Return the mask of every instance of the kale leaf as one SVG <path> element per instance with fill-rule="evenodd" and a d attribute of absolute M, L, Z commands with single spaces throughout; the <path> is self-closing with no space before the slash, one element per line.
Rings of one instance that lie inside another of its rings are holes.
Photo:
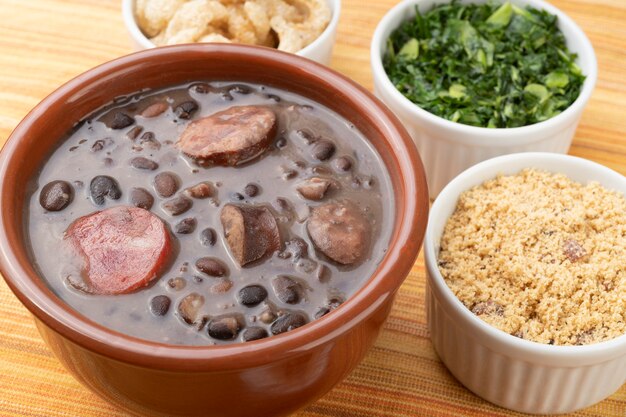
<path fill-rule="evenodd" d="M 525 126 L 546 120 L 557 115 L 571 105 L 579 95 L 585 77 L 575 62 L 576 55 L 568 51 L 564 37 L 557 25 L 557 16 L 530 7 L 523 9 L 509 3 L 462 4 L 455 0 L 448 4 L 439 5 L 422 15 L 416 7 L 416 17 L 405 22 L 390 35 L 383 63 L 390 80 L 400 92 L 423 109 L 452 121 L 470 125 L 494 128 Z"/>

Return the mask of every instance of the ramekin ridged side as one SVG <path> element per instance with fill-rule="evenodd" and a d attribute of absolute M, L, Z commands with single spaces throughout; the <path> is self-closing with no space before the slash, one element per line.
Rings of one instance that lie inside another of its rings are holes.
<path fill-rule="evenodd" d="M 596 181 L 607 188 L 626 193 L 626 179 L 618 173 L 596 163 L 570 156 L 550 153 L 522 153 L 498 157 L 483 162 L 463 172 L 444 188 L 432 206 L 424 244 L 428 288 L 426 299 L 429 328 L 434 347 L 441 360 L 458 380 L 477 395 L 497 405 L 520 412 L 542 414 L 555 414 L 571 412 L 590 406 L 606 398 L 620 388 L 626 381 L 626 335 L 609 341 L 583 346 L 551 346 L 517 338 L 492 327 L 470 312 L 455 296 L 445 282 L 437 266 L 437 257 L 442 233 L 448 218 L 454 211 L 459 195 L 464 191 L 500 174 L 514 174 L 525 168 L 535 168 L 564 174 L 578 182 Z"/>
<path fill-rule="evenodd" d="M 391 34 L 402 22 L 415 16 L 416 5 L 422 13 L 439 3 L 447 3 L 449 0 L 404 0 L 389 11 L 378 24 L 372 39 L 370 54 L 375 93 L 399 118 L 410 133 L 419 151 L 426 170 L 429 189 L 431 198 L 435 198 L 447 183 L 462 171 L 479 162 L 497 156 L 521 152 L 544 152 L 567 153 L 584 108 L 595 86 L 597 78 L 597 63 L 593 47 L 584 33 L 570 18 L 549 3 L 539 0 L 510 0 L 514 4 L 542 9 L 558 17 L 559 26 L 567 41 L 568 48 L 579 55 L 578 64 L 587 77 L 579 96 L 571 106 L 560 114 L 546 121 L 524 127 L 492 129 L 465 125 L 450 121 L 423 110 L 400 93 L 389 79 L 383 67 L 382 60 L 387 48 L 387 40 Z M 462 0 L 461 3 L 482 3 L 487 0 Z"/>

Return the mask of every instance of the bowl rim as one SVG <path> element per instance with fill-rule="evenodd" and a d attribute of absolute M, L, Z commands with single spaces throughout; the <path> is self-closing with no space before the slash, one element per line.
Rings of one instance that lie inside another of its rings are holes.
<path fill-rule="evenodd" d="M 341 9 L 341 0 L 328 0 L 331 11 L 331 18 L 326 27 L 315 39 L 315 40 L 298 51 L 295 54 L 306 57 L 322 44 L 328 41 L 332 41 L 332 34 L 336 29 L 339 21 Z M 122 15 L 124 23 L 132 39 L 139 43 L 144 48 L 153 48 L 157 47 L 141 30 L 137 23 L 134 12 L 134 6 L 137 0 L 122 0 Z"/>
<path fill-rule="evenodd" d="M 373 35 L 370 50 L 370 58 L 374 80 L 378 86 L 390 95 L 390 99 L 404 111 L 411 116 L 425 121 L 438 128 L 446 129 L 452 133 L 480 136 L 481 143 L 485 146 L 497 146 L 510 145 L 509 141 L 533 142 L 541 132 L 558 129 L 568 120 L 581 113 L 594 90 L 597 80 L 598 66 L 596 56 L 592 45 L 588 38 L 579 26 L 568 16 L 558 8 L 542 0 L 512 0 L 535 8 L 545 10 L 552 14 L 557 16 L 559 28 L 566 27 L 575 35 L 568 40 L 579 45 L 581 50 L 578 54 L 577 62 L 588 61 L 590 70 L 587 74 L 579 95 L 573 103 L 561 113 L 549 119 L 533 124 L 519 127 L 507 128 L 491 128 L 474 126 L 453 122 L 423 109 L 411 101 L 395 88 L 384 69 L 382 62 L 382 51 L 386 50 L 387 37 L 385 33 L 390 27 L 393 21 L 402 16 L 412 15 L 415 6 L 432 0 L 403 0 L 387 12 L 379 22 Z M 434 0 L 436 4 L 445 3 L 447 0 Z M 484 3 L 484 0 L 474 2 Z"/>
<path fill-rule="evenodd" d="M 487 180 L 478 179 L 489 173 L 499 168 L 505 171 L 507 167 L 523 163 L 523 167 L 530 168 L 539 162 L 549 164 L 565 164 L 589 171 L 603 177 L 605 182 L 612 181 L 623 183 L 623 188 L 617 191 L 626 194 L 626 177 L 619 173 L 603 165 L 580 157 L 546 152 L 522 152 L 495 157 L 479 163 L 465 170 L 451 181 L 441 192 L 432 205 L 423 246 L 428 282 L 440 302 L 467 326 L 471 327 L 475 337 L 480 339 L 483 343 L 493 343 L 508 355 L 515 355 L 544 361 L 567 360 L 578 366 L 574 361 L 600 361 L 610 357 L 626 355 L 626 334 L 603 342 L 579 346 L 559 345 L 549 345 L 516 337 L 494 327 L 485 322 L 470 311 L 454 294 L 445 281 L 436 263 L 438 242 L 434 240 L 435 233 L 435 223 L 444 216 L 443 206 L 458 201 L 460 194 L 470 188 L 466 186 L 466 182 L 480 184 Z M 552 172 L 560 172 L 556 169 L 542 168 Z"/>
<path fill-rule="evenodd" d="M 64 84 L 39 103 L 18 125 L 7 140 L 0 154 L 0 175 L 5 181 L 0 182 L 0 270 L 9 287 L 38 320 L 73 343 L 103 356 L 135 365 L 154 369 L 195 372 L 222 371 L 258 366 L 287 359 L 328 342 L 352 329 L 360 322 L 375 313 L 395 293 L 410 271 L 418 254 L 425 233 L 429 202 L 424 167 L 408 133 L 392 112 L 366 89 L 340 73 L 306 58 L 268 48 L 228 44 L 186 44 L 144 50 L 120 57 L 91 69 Z M 13 224 L 5 197 L 6 181 L 13 156 L 31 127 L 47 112 L 50 105 L 69 95 L 73 97 L 88 85 L 102 79 L 109 79 L 117 72 L 140 69 L 142 63 L 157 64 L 166 60 L 182 60 L 199 54 L 228 56 L 232 59 L 261 61 L 269 67 L 280 67 L 316 82 L 324 82 L 332 92 L 339 93 L 360 112 L 368 117 L 368 123 L 384 132 L 385 141 L 390 144 L 398 173 L 397 185 L 405 198 L 396 198 L 394 229 L 385 255 L 368 281 L 338 309 L 304 326 L 286 333 L 257 341 L 218 346 L 190 346 L 170 345 L 144 340 L 108 329 L 77 313 L 52 292 L 33 269 L 26 248 L 8 241 L 7 234 L 19 237 L 23 226 Z"/>

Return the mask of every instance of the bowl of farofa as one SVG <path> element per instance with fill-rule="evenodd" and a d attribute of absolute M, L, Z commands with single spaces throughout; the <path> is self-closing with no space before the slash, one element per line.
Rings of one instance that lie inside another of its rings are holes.
<path fill-rule="evenodd" d="M 448 182 L 462 171 L 485 159 L 516 152 L 567 152 L 583 110 L 594 88 L 597 76 L 597 63 L 591 43 L 575 22 L 557 8 L 542 0 L 517 0 L 489 3 L 485 1 L 405 0 L 390 10 L 379 23 L 372 39 L 370 57 L 376 95 L 384 101 L 403 122 L 415 141 L 425 164 L 431 197 L 435 197 Z M 575 98 L 568 90 L 582 75 L 584 80 Z M 449 7 L 450 11 L 441 11 L 429 18 L 428 13 L 438 6 Z M 395 61 L 393 68 L 407 68 L 390 74 L 390 55 Z M 397 33 L 412 22 L 415 26 L 402 35 Z M 531 39 L 532 34 L 543 32 L 540 36 Z M 416 14 L 416 8 L 421 13 L 421 21 Z M 553 73 L 547 66 L 555 65 Z M 462 18 L 450 18 L 449 13 Z"/>
<path fill-rule="evenodd" d="M 564 413 L 587 407 L 609 396 L 623 384 L 626 363 L 625 306 L 626 286 L 622 261 L 626 248 L 623 234 L 626 227 L 626 178 L 599 164 L 571 156 L 548 153 L 520 153 L 489 159 L 465 171 L 447 185 L 433 204 L 424 244 L 428 283 L 427 300 L 429 328 L 434 346 L 441 359 L 456 378 L 474 393 L 500 406 L 527 413 Z"/>
<path fill-rule="evenodd" d="M 330 63 L 332 51 L 334 45 L 341 7 L 341 0 L 300 0 L 288 3 L 282 0 L 269 0 L 261 2 L 243 1 L 238 3 L 218 0 L 122 0 L 123 19 L 134 47 L 138 50 L 168 45 L 199 42 L 240 43 L 270 47 L 299 55 L 327 65 Z"/>
<path fill-rule="evenodd" d="M 424 172 L 417 152 L 402 125 L 382 103 L 356 83 L 324 66 L 298 56 L 269 49 L 241 45 L 193 44 L 150 49 L 119 58 L 92 69 L 63 85 L 34 108 L 11 134 L 0 154 L 0 170 L 4 174 L 0 187 L 1 271 L 10 288 L 33 315 L 41 335 L 53 353 L 79 381 L 109 402 L 137 414 L 155 416 L 286 416 L 325 394 L 355 368 L 372 345 L 391 308 L 394 297 L 417 257 L 425 231 L 429 203 Z M 44 282 L 32 254 L 26 228 L 28 212 L 24 209 L 29 187 L 47 156 L 58 147 L 68 131 L 79 126 L 78 119 L 114 100 L 135 92 L 199 80 L 253 82 L 304 95 L 348 118 L 365 136 L 369 145 L 376 149 L 389 175 L 394 197 L 387 248 L 373 272 L 358 291 L 337 309 L 308 324 L 265 339 L 219 346 L 191 346 L 152 341 L 116 331 L 91 319 L 72 308 Z"/>

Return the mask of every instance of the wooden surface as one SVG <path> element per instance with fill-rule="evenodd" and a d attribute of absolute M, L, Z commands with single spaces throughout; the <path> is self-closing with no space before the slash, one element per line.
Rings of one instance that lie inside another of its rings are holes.
<path fill-rule="evenodd" d="M 56 87 L 89 68 L 132 51 L 121 19 L 120 0 L 0 0 L 0 139 L 2 143 L 27 112 Z M 421 256 L 400 292 L 391 315 L 375 347 L 351 376 L 319 401 L 296 415 L 300 417 L 325 416 L 502 416 L 519 415 L 486 403 L 462 387 L 446 370 L 436 357 L 429 340 L 424 309 L 424 270 Z M 51 355 L 41 340 L 28 313 L 0 279 L 0 416 L 127 416 L 88 391 L 72 378 Z M 601 163 L 626 175 L 626 0 L 554 0 L 553 4 L 562 9 L 580 25 L 590 38 L 598 55 L 599 67 L 598 83 L 577 131 L 571 153 Z M 396 0 L 344 0 L 332 66 L 370 89 L 372 84 L 369 66 L 369 43 L 376 24 Z M 571 415 L 626 417 L 626 385 L 601 404 Z"/>

